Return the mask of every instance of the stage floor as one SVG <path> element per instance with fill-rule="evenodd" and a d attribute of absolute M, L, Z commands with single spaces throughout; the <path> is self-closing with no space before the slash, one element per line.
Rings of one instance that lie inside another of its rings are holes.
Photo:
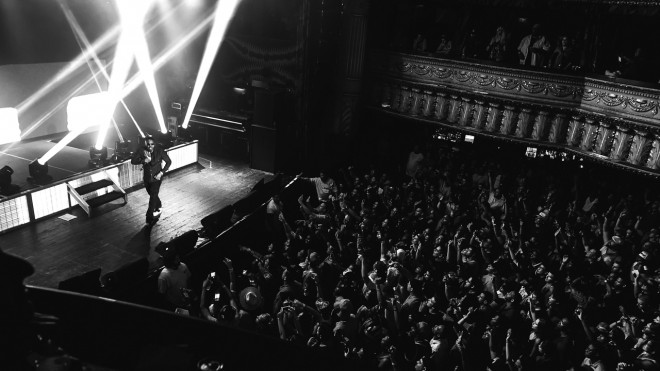
<path fill-rule="evenodd" d="M 3 251 L 22 257 L 34 265 L 36 272 L 25 280 L 27 284 L 56 288 L 61 281 L 101 267 L 104 274 L 146 256 L 152 267 L 157 267 L 159 256 L 153 251 L 156 246 L 192 229 L 201 229 L 200 219 L 236 201 L 249 193 L 253 185 L 263 178 L 269 179 L 272 174 L 252 169 L 243 161 L 226 159 L 200 154 L 198 163 L 175 171 L 165 177 L 160 193 L 164 209 L 159 222 L 150 230 L 145 227 L 145 214 L 149 197 L 141 187 L 129 193 L 127 204 L 113 203 L 102 206 L 97 215 L 90 219 L 81 208 L 77 207 L 3 234 L 0 245 Z M 29 147 L 17 146 L 9 150 L 2 150 L 0 161 L 11 159 L 14 170 L 13 183 L 19 185 L 27 185 L 27 164 L 55 144 L 48 142 L 31 142 Z M 87 169 L 88 151 L 68 147 L 50 161 L 50 173 L 57 181 Z M 67 214 L 75 216 L 72 220 L 66 221 L 58 217 Z M 44 151 L 38 155 L 35 151 Z"/>

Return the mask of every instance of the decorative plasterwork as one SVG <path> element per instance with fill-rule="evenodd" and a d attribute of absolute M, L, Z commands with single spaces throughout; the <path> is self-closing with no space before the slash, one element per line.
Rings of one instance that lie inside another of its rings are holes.
<path fill-rule="evenodd" d="M 424 86 L 443 85 L 449 88 L 463 91 L 494 95 L 499 98 L 534 104 L 547 104 L 561 108 L 572 108 L 596 114 L 603 114 L 645 124 L 660 127 L 660 90 L 613 82 L 605 79 L 601 80 L 593 77 L 571 76 L 538 71 L 518 70 L 512 68 L 398 53 L 382 52 L 374 52 L 371 59 L 372 71 L 377 76 L 395 78 L 417 83 Z"/>

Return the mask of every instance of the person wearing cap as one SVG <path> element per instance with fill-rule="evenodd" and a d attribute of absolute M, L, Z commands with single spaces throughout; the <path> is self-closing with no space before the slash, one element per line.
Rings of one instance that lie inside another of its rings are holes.
<path fill-rule="evenodd" d="M 248 312 L 257 312 L 262 307 L 263 303 L 263 298 L 259 289 L 253 286 L 250 286 L 245 288 L 240 292 L 239 297 L 239 302 L 242 309 Z"/>

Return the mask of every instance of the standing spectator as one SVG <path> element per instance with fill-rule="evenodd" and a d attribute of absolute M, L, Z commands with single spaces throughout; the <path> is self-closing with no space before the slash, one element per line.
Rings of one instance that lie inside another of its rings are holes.
<path fill-rule="evenodd" d="M 189 281 L 191 274 L 186 264 L 180 261 L 179 255 L 175 248 L 169 247 L 162 254 L 164 267 L 158 278 L 158 292 L 162 294 L 167 303 L 174 308 L 185 308 L 189 303 L 186 297 L 186 292 L 189 288 Z"/>
<path fill-rule="evenodd" d="M 488 54 L 489 59 L 498 62 L 503 62 L 508 59 L 507 56 L 509 52 L 509 35 L 502 26 L 499 26 L 496 31 L 495 35 L 491 39 L 488 45 L 486 50 Z"/>
<path fill-rule="evenodd" d="M 523 37 L 518 47 L 518 51 L 519 61 L 521 65 L 528 66 L 540 67 L 545 65 L 547 54 L 550 49 L 550 44 L 545 36 L 542 35 L 541 24 L 534 24 L 532 28 L 532 33 L 524 37 Z"/>
<path fill-rule="evenodd" d="M 562 36 L 559 43 L 554 51 L 550 57 L 550 67 L 557 70 L 567 70 L 574 69 L 579 67 L 577 56 L 574 47 L 567 36 Z"/>
<path fill-rule="evenodd" d="M 409 155 L 406 168 L 406 175 L 413 178 L 416 176 L 421 167 L 422 161 L 424 160 L 424 156 L 421 152 L 420 148 L 417 144 Z"/>
<path fill-rule="evenodd" d="M 321 170 L 318 177 L 310 178 L 302 178 L 311 182 L 315 187 L 317 197 L 319 202 L 325 202 L 330 200 L 330 195 L 335 196 L 338 190 L 334 180 L 328 176 L 324 170 Z"/>

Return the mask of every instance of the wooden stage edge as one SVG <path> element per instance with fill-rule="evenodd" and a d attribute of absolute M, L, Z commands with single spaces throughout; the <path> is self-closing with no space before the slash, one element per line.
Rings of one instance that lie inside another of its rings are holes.
<path fill-rule="evenodd" d="M 220 158 L 204 154 L 198 157 L 195 151 L 196 161 L 166 175 L 160 191 L 160 197 L 163 203 L 163 213 L 157 224 L 151 228 L 146 228 L 145 217 L 149 197 L 139 183 L 127 188 L 127 204 L 113 202 L 100 207 L 99 212 L 90 218 L 80 207 L 70 207 L 68 197 L 64 198 L 67 207 L 3 233 L 0 237 L 0 250 L 23 258 L 35 266 L 35 273 L 24 281 L 29 285 L 57 288 L 60 282 L 100 268 L 103 275 L 146 257 L 150 268 L 161 266 L 160 255 L 154 250 L 159 243 L 168 241 L 188 231 L 200 229 L 202 218 L 236 202 L 247 195 L 259 180 L 269 180 L 273 174 L 250 168 L 246 161 Z M 206 241 L 199 238 L 198 245 Z"/>

